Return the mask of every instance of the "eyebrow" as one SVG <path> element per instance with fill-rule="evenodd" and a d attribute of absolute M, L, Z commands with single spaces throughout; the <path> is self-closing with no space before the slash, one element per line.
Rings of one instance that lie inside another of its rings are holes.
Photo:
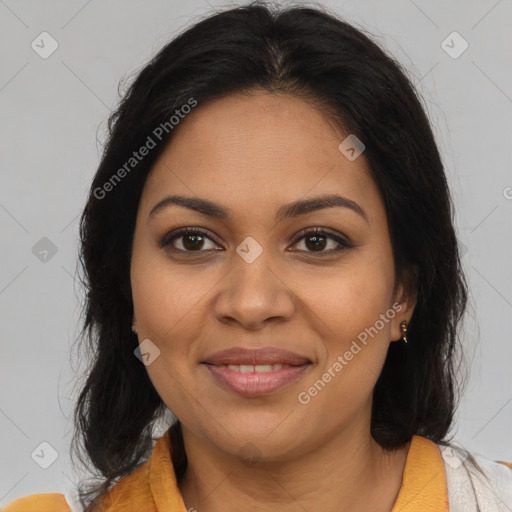
<path fill-rule="evenodd" d="M 354 201 L 345 197 L 335 194 L 327 194 L 319 196 L 300 200 L 281 206 L 276 213 L 276 220 L 281 221 L 326 208 L 341 207 L 350 209 L 356 213 L 369 223 L 367 215 L 360 205 Z M 198 212 L 203 215 L 214 218 L 224 220 L 230 220 L 232 217 L 232 210 L 206 199 L 179 195 L 172 195 L 166 197 L 157 203 L 151 210 L 148 217 L 150 218 L 165 208 L 172 205 L 178 205 Z"/>

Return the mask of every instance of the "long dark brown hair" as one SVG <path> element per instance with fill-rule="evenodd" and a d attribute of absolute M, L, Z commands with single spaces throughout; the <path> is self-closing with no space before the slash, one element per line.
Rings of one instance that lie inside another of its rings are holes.
<path fill-rule="evenodd" d="M 409 344 L 392 343 L 374 391 L 371 432 L 375 440 L 386 449 L 400 448 L 416 434 L 446 444 L 457 403 L 458 326 L 466 307 L 467 287 L 461 265 L 453 220 L 453 208 L 441 158 L 426 113 L 403 67 L 359 29 L 321 8 L 298 7 L 282 8 L 256 3 L 211 14 L 173 39 L 138 73 L 108 121 L 108 137 L 80 223 L 82 281 L 86 291 L 81 338 L 89 350 L 90 360 L 75 410 L 75 442 L 80 460 L 96 470 L 101 482 L 80 490 L 80 498 L 85 508 L 96 503 L 118 479 L 130 473 L 147 459 L 154 442 L 153 426 L 167 409 L 149 379 L 145 366 L 133 354 L 139 342 L 131 330 L 133 307 L 130 279 L 132 241 L 140 196 L 148 173 L 175 132 L 164 132 L 156 147 L 119 181 L 112 178 L 156 129 L 193 98 L 198 108 L 214 99 L 257 87 L 273 92 L 295 95 L 321 105 L 331 120 L 348 132 L 354 134 L 366 145 L 365 154 L 385 204 L 392 245 L 397 279 L 407 281 L 418 299 L 408 330 Z M 171 427 L 173 465 L 179 482 L 188 465 L 178 420 Z"/>

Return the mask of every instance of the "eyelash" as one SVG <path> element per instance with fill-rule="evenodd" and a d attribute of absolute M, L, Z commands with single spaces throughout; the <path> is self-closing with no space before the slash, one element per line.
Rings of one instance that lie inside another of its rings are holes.
<path fill-rule="evenodd" d="M 335 241 L 340 245 L 338 248 L 325 251 L 321 251 L 317 252 L 313 251 L 299 251 L 321 256 L 332 255 L 346 249 L 353 247 L 349 242 L 340 236 L 334 234 L 324 230 L 323 228 L 308 228 L 307 231 L 303 231 L 293 244 L 294 246 L 301 240 L 310 236 L 320 235 Z M 166 248 L 174 252 L 189 253 L 191 254 L 208 252 L 208 250 L 189 251 L 170 247 L 173 241 L 181 237 L 189 235 L 201 235 L 215 243 L 216 243 L 208 234 L 206 231 L 200 228 L 192 227 L 187 227 L 176 232 L 172 232 L 165 235 L 161 240 L 159 244 L 160 248 Z"/>

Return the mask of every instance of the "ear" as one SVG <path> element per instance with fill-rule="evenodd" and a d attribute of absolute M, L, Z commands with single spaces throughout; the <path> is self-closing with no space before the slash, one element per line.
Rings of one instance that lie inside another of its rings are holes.
<path fill-rule="evenodd" d="M 132 317 L 132 331 L 135 333 L 137 333 L 137 322 L 135 312 Z"/>
<path fill-rule="evenodd" d="M 400 327 L 401 322 L 405 320 L 407 324 L 411 321 L 417 301 L 416 287 L 417 279 L 417 269 L 413 268 L 407 272 L 404 280 L 398 284 L 394 297 L 393 309 L 397 312 L 391 321 L 391 341 L 400 341 L 402 337 L 402 333 Z"/>

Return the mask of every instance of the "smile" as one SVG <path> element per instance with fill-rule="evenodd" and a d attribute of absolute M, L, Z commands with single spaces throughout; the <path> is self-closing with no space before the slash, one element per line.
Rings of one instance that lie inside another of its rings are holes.
<path fill-rule="evenodd" d="M 249 397 L 254 397 L 266 395 L 291 384 L 301 378 L 304 373 L 312 366 L 312 363 L 306 363 L 299 365 L 276 364 L 268 365 L 216 365 L 206 363 L 201 365 L 206 368 L 209 374 L 217 385 L 224 389 L 242 396 Z"/>

